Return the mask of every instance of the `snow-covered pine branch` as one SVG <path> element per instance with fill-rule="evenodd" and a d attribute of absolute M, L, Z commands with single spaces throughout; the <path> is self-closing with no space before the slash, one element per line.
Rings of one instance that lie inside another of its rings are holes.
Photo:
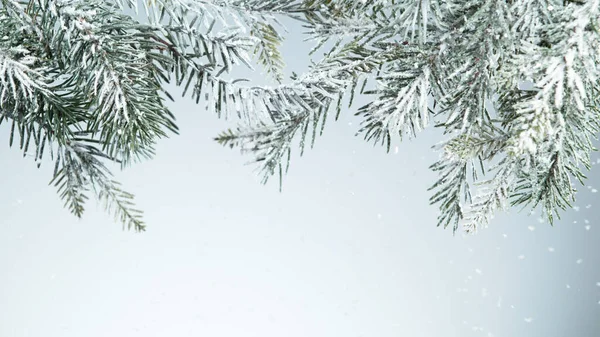
<path fill-rule="evenodd" d="M 427 52 L 407 49 L 401 51 L 404 57 L 399 57 L 384 65 L 382 73 L 377 79 L 378 83 L 377 89 L 370 93 L 377 95 L 376 99 L 358 110 L 357 115 L 364 118 L 359 133 L 364 133 L 365 140 L 381 141 L 386 147 L 389 153 L 392 137 L 397 135 L 401 136 L 415 137 L 417 133 L 428 125 L 430 118 L 430 109 L 431 77 L 430 58 Z M 420 54 L 418 58 L 414 54 Z"/>
<path fill-rule="evenodd" d="M 322 134 L 329 113 L 335 109 L 335 120 L 342 111 L 342 102 L 346 94 L 354 95 L 353 89 L 349 94 L 348 88 L 356 88 L 360 80 L 366 80 L 365 76 L 383 64 L 398 57 L 400 50 L 396 45 L 382 44 L 377 48 L 365 48 L 355 44 L 350 44 L 332 53 L 314 66 L 311 71 L 287 85 L 281 85 L 272 89 L 268 88 L 252 87 L 240 90 L 240 96 L 244 98 L 244 102 L 235 107 L 244 110 L 243 114 L 248 115 L 244 125 L 235 130 L 227 130 L 215 139 L 222 144 L 232 147 L 240 147 L 243 153 L 252 152 L 255 157 L 254 161 L 261 164 L 261 171 L 263 182 L 267 182 L 270 176 L 278 173 L 281 181 L 282 173 L 289 167 L 291 144 L 297 134 L 300 138 L 300 154 L 302 155 L 308 138 L 312 147 L 318 134 Z M 286 156 L 286 169 L 282 169 L 284 156 Z"/>
<path fill-rule="evenodd" d="M 357 133 L 389 146 L 393 137 L 413 136 L 432 123 L 442 128 L 447 138 L 437 149 L 444 152 L 432 169 L 440 174 L 430 201 L 440 205 L 439 225 L 476 231 L 507 203 L 513 206 L 542 206 L 550 222 L 574 202 L 573 179 L 583 183 L 600 127 L 600 70 L 600 0 L 561 1 L 557 0 L 418 0 L 142 0 L 147 21 L 135 18 L 126 11 L 140 13 L 137 0 L 1 0 L 0 5 L 0 122 L 11 122 L 10 144 L 18 137 L 25 154 L 31 143 L 36 147 L 36 162 L 49 148 L 61 194 L 72 212 L 80 216 L 87 192 L 95 191 L 125 223 L 141 230 L 141 217 L 129 207 L 130 194 L 121 191 L 101 165 L 105 159 L 126 165 L 134 159 L 152 157 L 155 141 L 177 131 L 174 116 L 163 100 L 173 98 L 164 88 L 171 80 L 193 99 L 221 117 L 238 116 L 240 126 L 217 137 L 219 142 L 252 154 L 266 183 L 270 176 L 288 170 L 293 141 L 300 141 L 300 153 L 323 132 L 328 114 L 345 112 L 342 102 L 347 95 L 352 106 L 355 95 L 367 94 L 373 101 L 357 110 L 363 120 Z M 327 45 L 329 50 L 305 75 L 283 78 L 285 62 L 279 49 L 287 32 L 280 19 L 289 18 L 299 21 L 315 47 L 309 54 Z M 259 87 L 230 76 L 237 66 L 253 69 L 252 56 L 279 84 Z M 373 88 L 366 89 L 368 78 L 376 80 Z"/>

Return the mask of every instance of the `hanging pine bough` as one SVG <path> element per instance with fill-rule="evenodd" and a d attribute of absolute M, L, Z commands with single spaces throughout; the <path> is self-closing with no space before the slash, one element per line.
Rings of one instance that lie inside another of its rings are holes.
<path fill-rule="evenodd" d="M 400 1 L 372 0 L 147 0 L 140 5 L 133 0 L 0 0 L 0 122 L 10 124 L 10 145 L 17 141 L 24 154 L 33 152 L 37 165 L 48 150 L 55 166 L 53 182 L 71 212 L 81 217 L 90 190 L 129 228 L 144 230 L 141 212 L 133 209 L 132 195 L 121 190 L 104 163 L 119 162 L 122 167 L 153 156 L 156 140 L 178 132 L 174 117 L 163 100 L 173 98 L 163 87 L 172 81 L 187 95 L 222 117 L 237 116 L 241 125 L 216 137 L 219 143 L 251 153 L 265 181 L 278 174 L 280 185 L 289 165 L 294 140 L 300 140 L 300 153 L 322 133 L 330 113 L 336 119 L 357 94 L 372 96 L 372 102 L 356 110 L 363 121 L 358 134 L 389 149 L 393 137 L 413 137 L 430 124 L 444 129 L 448 139 L 436 147 L 443 155 L 431 168 L 440 174 L 430 201 L 440 206 L 439 225 L 472 232 L 487 225 L 494 213 L 508 204 L 543 208 L 550 222 L 574 202 L 573 178 L 583 183 L 583 169 L 589 169 L 593 142 L 599 130 L 597 66 L 600 53 L 600 0 L 575 2 L 547 0 Z M 326 45 L 334 46 L 304 74 L 285 81 L 283 74 L 284 61 L 278 48 L 283 41 L 281 17 L 299 19 L 315 46 L 310 54 Z M 239 65 L 253 69 L 251 63 L 259 63 L 278 85 L 273 87 L 260 87 L 223 77 Z M 143 23 L 126 13 L 125 9 L 144 12 L 149 22 Z M 532 83 L 532 89 L 522 89 L 525 81 Z"/>

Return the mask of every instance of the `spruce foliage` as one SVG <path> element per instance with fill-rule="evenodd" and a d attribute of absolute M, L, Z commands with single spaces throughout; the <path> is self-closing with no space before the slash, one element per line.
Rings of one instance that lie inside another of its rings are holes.
<path fill-rule="evenodd" d="M 32 153 L 38 164 L 47 151 L 55 165 L 53 182 L 69 211 L 81 217 L 88 193 L 94 193 L 127 228 L 144 230 L 141 212 L 133 208 L 132 195 L 122 190 L 104 164 L 113 161 L 125 166 L 153 156 L 153 146 L 161 138 L 178 133 L 174 115 L 164 102 L 172 97 L 164 88 L 171 81 L 182 88 L 183 94 L 222 117 L 237 116 L 240 125 L 218 135 L 215 141 L 250 154 L 260 169 L 264 183 L 276 174 L 281 184 L 291 158 L 295 140 L 300 140 L 300 154 L 324 132 L 327 121 L 351 110 L 355 95 L 367 95 L 371 102 L 354 110 L 363 121 L 357 134 L 388 149 L 394 137 L 414 137 L 427 126 L 441 127 L 447 139 L 434 147 L 440 151 L 440 159 L 430 167 L 440 175 L 432 187 L 431 203 L 440 205 L 439 226 L 473 232 L 489 223 L 495 212 L 509 206 L 542 207 L 550 223 L 575 202 L 575 180 L 583 184 L 599 129 L 600 0 L 573 1 L 537 0 L 151 0 L 141 3 L 131 0 L 0 0 L 0 122 L 10 125 L 10 146 L 18 144 L 24 154 Z M 303 74 L 284 79 L 285 63 L 279 48 L 284 41 L 285 29 L 279 20 L 285 17 L 300 21 L 316 49 L 333 46 Z M 252 68 L 252 64 L 261 65 L 277 84 L 261 87 L 227 76 L 237 66 Z M 145 16 L 144 22 L 127 13 L 132 10 Z"/>

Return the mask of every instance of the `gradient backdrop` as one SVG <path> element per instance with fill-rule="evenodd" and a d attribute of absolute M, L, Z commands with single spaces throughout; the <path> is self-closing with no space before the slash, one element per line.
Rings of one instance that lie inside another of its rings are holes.
<path fill-rule="evenodd" d="M 299 159 L 296 153 L 280 194 L 276 179 L 264 187 L 251 166 L 244 165 L 250 158 L 216 144 L 211 138 L 236 122 L 221 120 L 186 98 L 171 105 L 177 116 L 182 135 L 159 141 L 156 157 L 117 174 L 118 179 L 137 197 L 137 205 L 146 212 L 147 233 L 125 232 L 92 198 L 81 221 L 65 210 L 50 182 L 53 166 L 47 163 L 38 170 L 30 157 L 23 159 L 19 149 L 8 149 L 8 125 L 1 125 L 0 212 L 0 337 L 126 337 L 130 336 L 219 337 L 384 337 L 417 336 L 600 337 L 600 232 L 597 189 L 600 185 L 598 165 L 590 172 L 588 186 L 581 186 L 576 209 L 570 211 L 552 227 L 516 209 L 496 217 L 489 228 L 467 238 L 436 227 L 437 207 L 429 206 L 427 189 L 437 177 L 428 168 L 439 156 L 429 147 L 442 139 L 436 130 L 425 131 L 418 139 L 395 144 L 390 154 L 354 136 L 359 122 L 348 109 L 338 122 L 330 123 L 314 148 Z M 306 70 L 311 43 L 303 43 L 299 25 L 290 22 L 288 39 L 283 48 L 289 66 L 287 73 Z M 266 81 L 259 69 L 248 78 L 260 84 Z M 365 97 L 356 106 L 366 103 Z"/>

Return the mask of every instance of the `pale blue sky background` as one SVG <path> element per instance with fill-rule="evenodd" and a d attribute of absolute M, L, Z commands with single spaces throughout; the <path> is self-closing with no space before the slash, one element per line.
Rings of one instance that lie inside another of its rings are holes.
<path fill-rule="evenodd" d="M 249 159 L 212 141 L 215 134 L 233 124 L 208 113 L 187 98 L 171 105 L 182 134 L 159 142 L 156 159 L 136 165 L 117 175 L 126 188 L 136 194 L 138 206 L 144 210 L 148 228 L 146 233 L 124 232 L 92 199 L 81 222 L 64 209 L 53 187 L 47 186 L 51 176 L 51 164 L 39 169 L 17 149 L 8 149 L 7 125 L 0 126 L 1 157 L 0 194 L 0 337 L 123 337 L 127 336 L 294 337 L 503 336 L 600 337 L 600 230 L 596 188 L 600 189 L 600 173 L 596 164 L 586 187 L 581 188 L 576 210 L 569 211 L 552 227 L 516 210 L 496 218 L 489 228 L 472 237 L 452 236 L 452 231 L 434 227 L 438 208 L 428 205 L 428 188 L 436 177 L 427 167 L 439 156 L 429 148 L 441 138 L 431 129 L 414 141 L 406 141 L 389 154 L 353 136 L 359 123 L 348 110 L 338 122 L 329 124 L 324 135 L 302 159 L 295 156 L 281 194 L 276 183 L 261 186 L 252 166 L 242 165 Z M 311 44 L 304 44 L 297 26 L 292 25 L 284 50 L 291 70 L 302 70 L 308 61 L 304 56 Z M 259 72 L 252 78 L 261 81 Z"/>

